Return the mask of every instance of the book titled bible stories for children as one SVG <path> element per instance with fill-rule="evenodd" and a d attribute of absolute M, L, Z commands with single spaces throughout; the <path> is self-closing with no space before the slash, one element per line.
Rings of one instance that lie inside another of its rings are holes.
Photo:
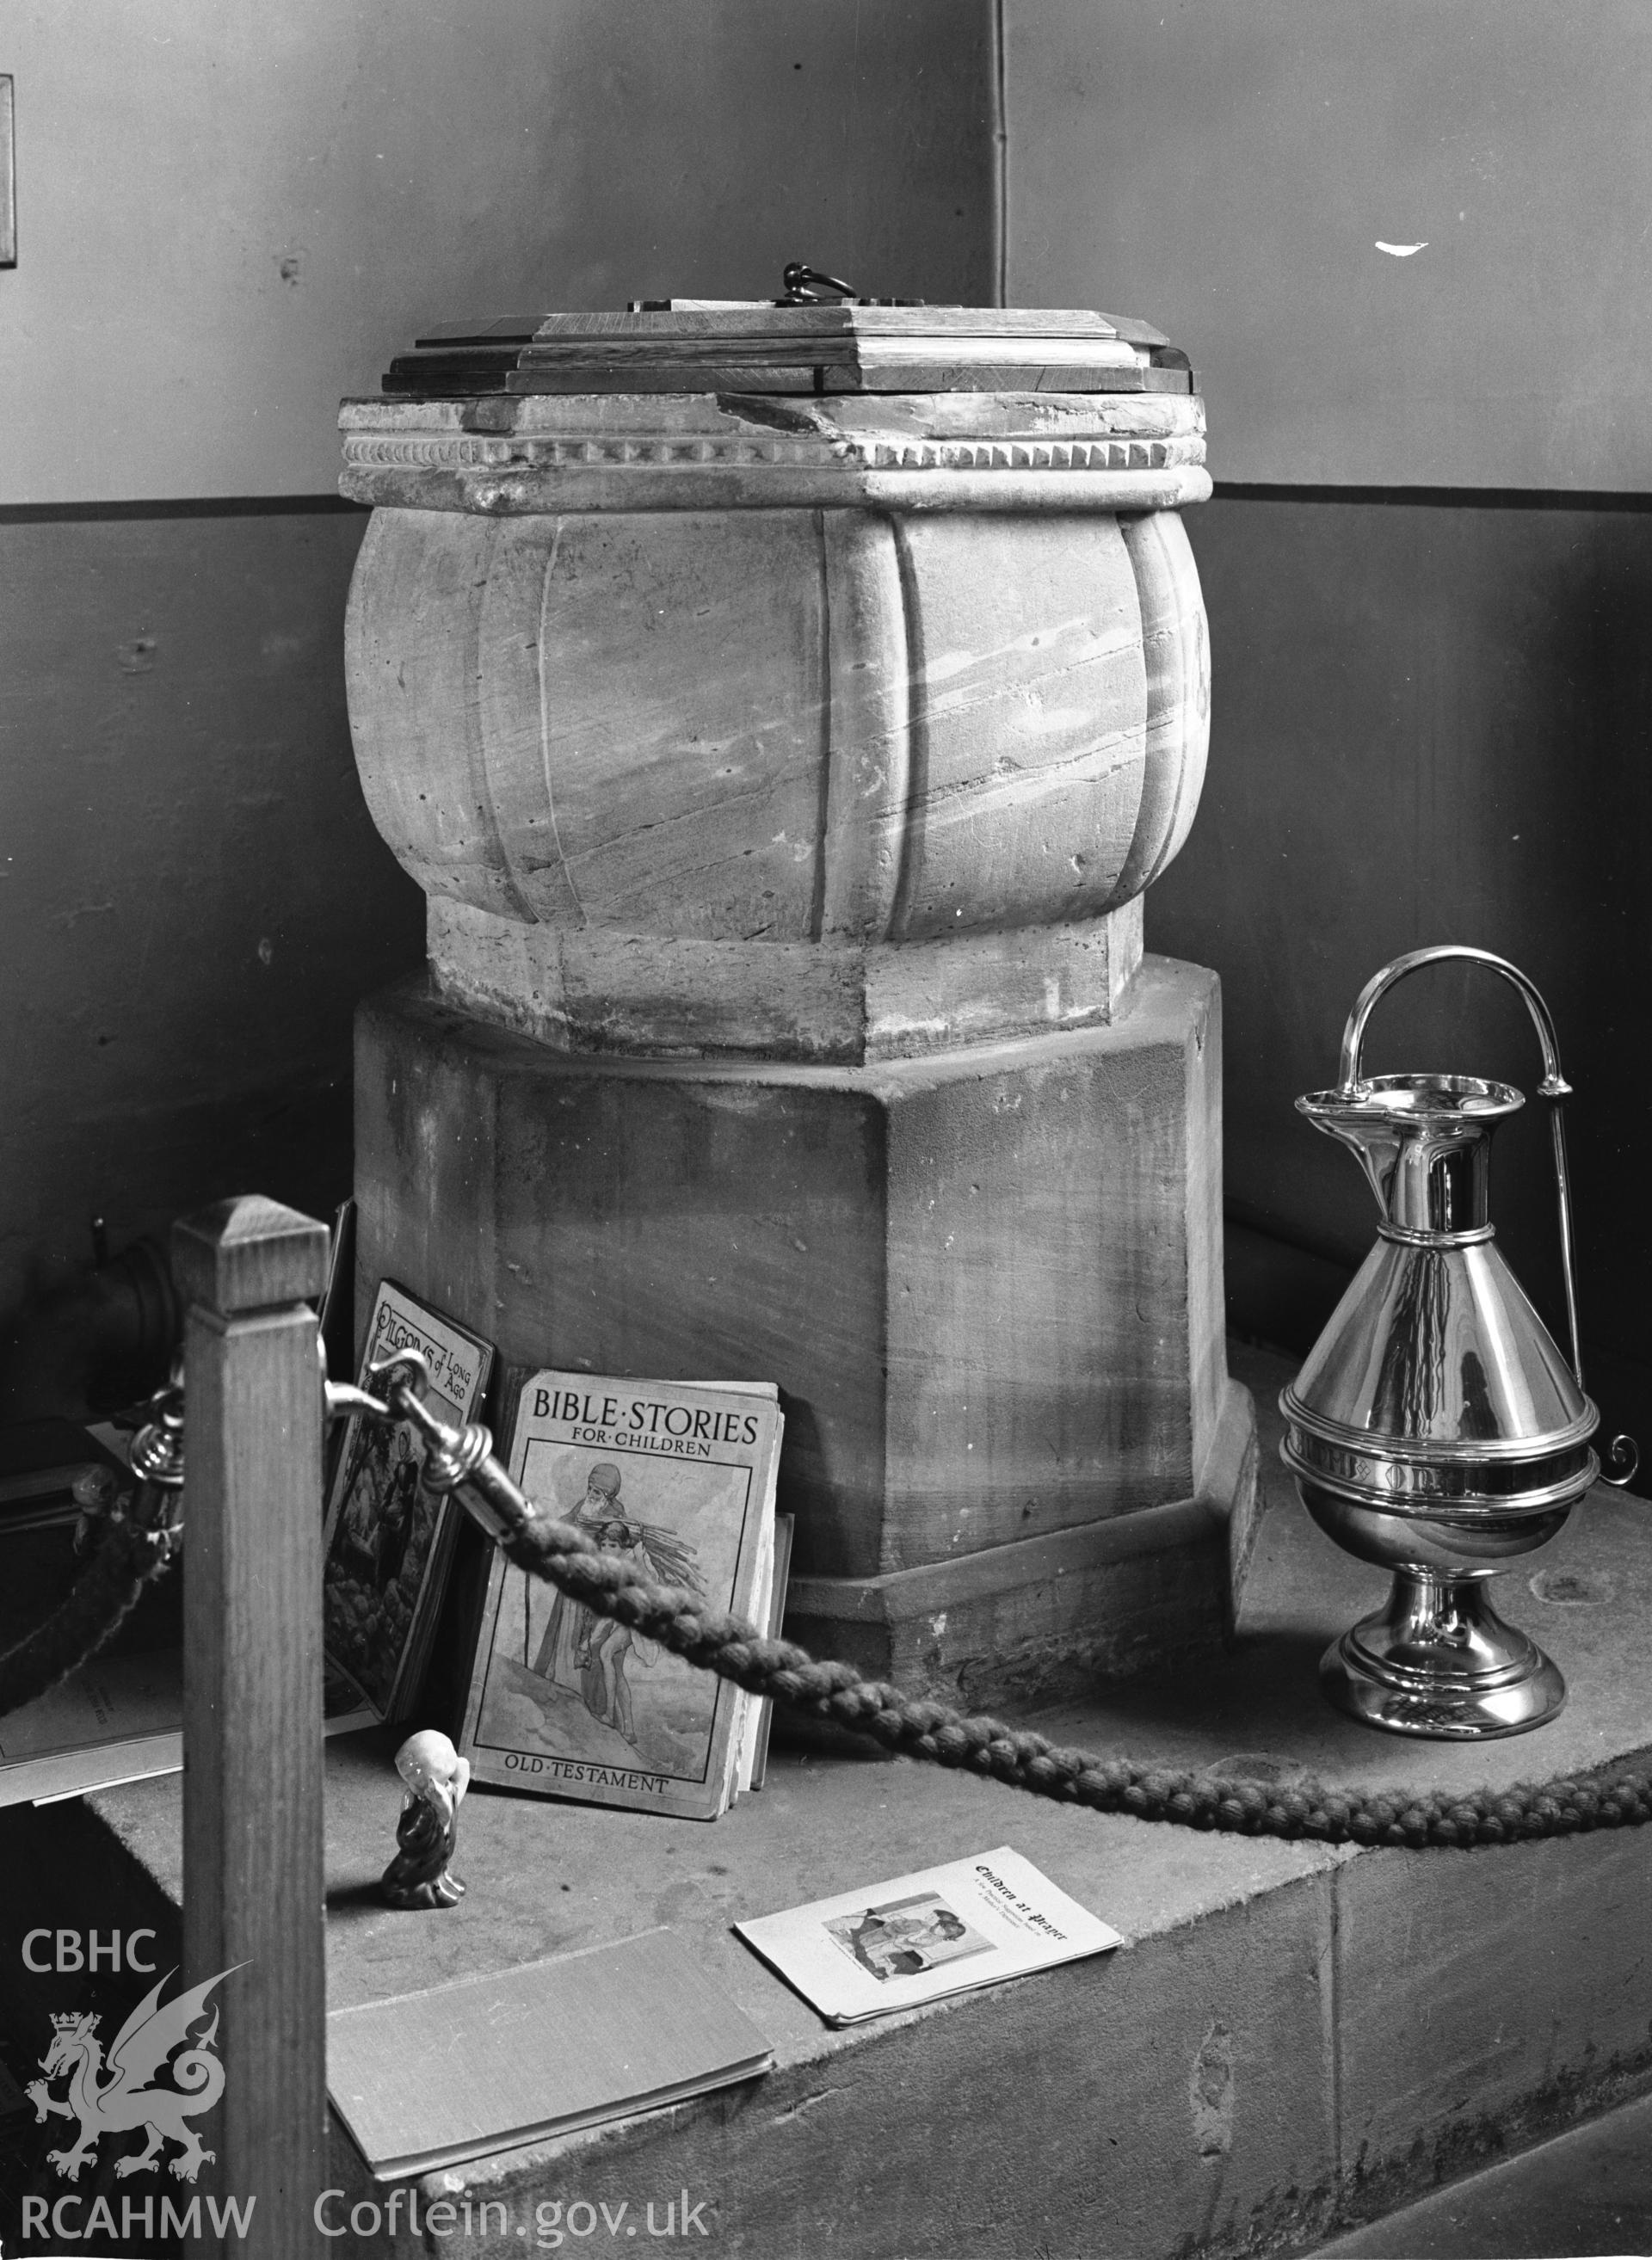
<path fill-rule="evenodd" d="M 480 1782 L 686 1818 L 714 1819 L 753 1778 L 762 1738 L 759 1699 L 511 1566 L 499 1552 L 490 1564 L 460 1747 Z M 600 1548 L 641 1568 L 652 1581 L 690 1589 L 712 1613 L 729 1612 L 767 1628 L 775 1579 L 775 1488 L 783 1420 L 773 1385 L 654 1383 L 551 1370 L 529 1376 L 520 1390 L 509 1470 L 527 1496 L 551 1515 L 583 1528 Z"/>

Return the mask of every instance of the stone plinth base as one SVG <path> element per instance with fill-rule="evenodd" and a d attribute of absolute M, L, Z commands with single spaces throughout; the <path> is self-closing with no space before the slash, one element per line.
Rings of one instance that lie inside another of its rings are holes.
<path fill-rule="evenodd" d="M 392 1277 L 497 1343 L 506 1367 L 778 1382 L 788 1420 L 780 1505 L 797 1515 L 791 1628 L 862 1666 L 983 1703 L 1029 1699 L 1216 1638 L 1223 1622 L 1230 1545 L 1242 1551 L 1255 1486 L 1251 1407 L 1226 1380 L 1219 1249 L 1219 1003 L 1213 975 L 1148 957 L 1113 1026 L 860 1066 L 600 1057 L 564 1052 L 456 1011 L 418 983 L 368 1002 L 358 1019 L 356 1140 L 361 1282 Z"/>
<path fill-rule="evenodd" d="M 1128 991 L 1142 959 L 1142 898 L 1098 918 L 1043 927 L 897 944 L 715 942 L 529 924 L 439 897 L 429 898 L 427 925 L 431 975 L 445 1000 L 563 1050 L 653 1056 L 751 1055 L 827 1064 L 856 1064 L 1107 1024 L 1128 1009 Z"/>
<path fill-rule="evenodd" d="M 815 1653 L 855 1663 L 869 1674 L 962 1699 L 969 1708 L 1010 1712 L 1219 1644 L 1226 1634 L 1248 1556 L 1257 1481 L 1255 1412 L 1248 1391 L 1232 1380 L 1224 1382 L 1220 1417 L 1193 1497 L 876 1577 L 792 1577 L 785 1631 Z"/>

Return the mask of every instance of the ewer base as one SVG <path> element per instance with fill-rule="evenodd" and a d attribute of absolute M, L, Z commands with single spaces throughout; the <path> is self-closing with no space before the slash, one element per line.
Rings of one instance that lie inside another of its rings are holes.
<path fill-rule="evenodd" d="M 1567 1697 L 1561 1670 L 1527 1634 L 1500 1620 L 1487 1598 L 1484 1576 L 1460 1577 L 1400 1569 L 1385 1606 L 1357 1624 L 1328 1648 L 1320 1663 L 1321 1686 L 1333 1705 L 1363 1723 L 1391 1732 L 1432 1739 L 1462 1741 L 1502 1737 L 1531 1730 L 1559 1714 Z"/>

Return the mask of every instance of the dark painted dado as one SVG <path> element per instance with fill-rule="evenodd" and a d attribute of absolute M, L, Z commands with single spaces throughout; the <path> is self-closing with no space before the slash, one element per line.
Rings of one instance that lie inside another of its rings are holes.
<path fill-rule="evenodd" d="M 4 1060 L 0 1143 L 0 1331 L 29 1285 L 89 1255 L 88 1217 L 102 1208 L 114 1247 L 218 1196 L 254 1188 L 322 1214 L 350 1189 L 350 1022 L 357 996 L 422 959 L 422 899 L 376 837 L 360 797 L 345 707 L 341 654 L 342 607 L 365 514 L 298 504 L 253 511 L 0 522 L 0 771 L 4 782 L 0 875 L 0 1019 Z"/>
<path fill-rule="evenodd" d="M 1231 1278 L 1240 1324 L 1276 1341 L 1312 1335 L 1337 1275 L 1369 1246 L 1377 1212 L 1355 1168 L 1292 1112 L 1296 1094 L 1334 1080 L 1342 1022 L 1363 980 L 1393 954 L 1437 940 L 1470 941 L 1512 957 L 1534 977 L 1554 1009 L 1574 1098 L 1567 1119 L 1577 1194 L 1584 1333 L 1591 1385 L 1608 1420 L 1652 1436 L 1652 1384 L 1644 1311 L 1648 1255 L 1647 993 L 1652 941 L 1645 870 L 1652 799 L 1652 514 L 1638 508 L 1559 506 L 1540 498 L 1219 498 L 1188 518 L 1210 612 L 1214 675 L 1212 749 L 1205 798 L 1189 844 L 1148 904 L 1149 947 L 1214 967 L 1223 979 L 1226 1026 L 1226 1164 L 1228 1211 L 1249 1234 Z M 1367 1058 L 1373 1069 L 1448 1067 L 1500 1075 L 1530 1093 L 1539 1076 L 1534 1040 L 1521 1009 L 1491 977 L 1445 969 L 1417 976 L 1377 1010 Z M 1510 1259 L 1557 1330 L 1561 1313 L 1545 1111 L 1536 1101 L 1498 1137 L 1491 1211 Z M 1293 1268 L 1285 1241 L 1321 1260 Z"/>

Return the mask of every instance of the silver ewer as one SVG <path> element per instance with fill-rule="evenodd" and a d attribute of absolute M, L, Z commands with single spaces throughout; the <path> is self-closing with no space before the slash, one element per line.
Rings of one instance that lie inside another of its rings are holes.
<path fill-rule="evenodd" d="M 1383 1212 L 1377 1241 L 1281 1405 L 1288 1426 L 1281 1453 L 1316 1524 L 1348 1552 L 1395 1572 L 1388 1603 L 1334 1641 L 1321 1662 L 1321 1684 L 1334 1705 L 1367 1723 L 1411 1735 L 1466 1741 L 1525 1732 L 1556 1715 L 1566 1698 L 1560 1670 L 1527 1634 L 1503 1621 L 1489 1604 L 1487 1580 L 1557 1533 L 1601 1471 L 1591 1443 L 1599 1415 L 1584 1390 L 1578 1342 L 1570 1187 L 1559 1105 L 1566 1094 L 1552 1021 L 1537 989 L 1511 963 L 1480 949 L 1448 945 L 1413 951 L 1386 965 L 1362 990 L 1344 1031 L 1339 1087 L 1299 1098 L 1298 1110 L 1355 1154 Z M 1572 1359 L 1564 1358 L 1497 1248 L 1488 1213 L 1489 1146 L 1495 1126 L 1524 1105 L 1508 1084 L 1443 1073 L 1362 1076 L 1360 1062 L 1366 1024 L 1377 1000 L 1406 973 L 1448 958 L 1482 963 L 1513 983 L 1526 1002 L 1543 1048 L 1542 1096 L 1549 1100 Z M 1619 1438 L 1612 1454 L 1624 1483 L 1634 1474 L 1633 1448 Z"/>

